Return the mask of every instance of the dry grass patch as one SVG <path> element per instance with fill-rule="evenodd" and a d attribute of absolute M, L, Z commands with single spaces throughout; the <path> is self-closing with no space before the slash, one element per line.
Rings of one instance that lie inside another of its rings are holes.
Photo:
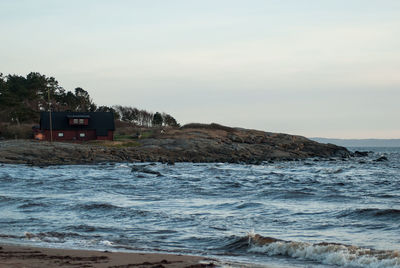
<path fill-rule="evenodd" d="M 132 147 L 136 147 L 142 145 L 137 141 L 128 140 L 114 141 L 109 141 L 103 140 L 105 141 L 99 140 L 96 140 L 92 141 L 88 141 L 88 144 L 97 145 L 112 148 L 123 148 Z"/>

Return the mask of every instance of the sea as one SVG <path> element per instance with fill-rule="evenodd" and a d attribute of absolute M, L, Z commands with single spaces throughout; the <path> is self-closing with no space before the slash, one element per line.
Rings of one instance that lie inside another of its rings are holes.
<path fill-rule="evenodd" d="M 157 252 L 206 256 L 220 260 L 221 266 L 245 267 L 400 267 L 400 148 L 349 148 L 353 150 L 370 151 L 368 156 L 345 159 L 313 159 L 285 162 L 266 162 L 259 165 L 216 163 L 178 163 L 171 165 L 160 163 L 106 163 L 91 165 L 75 165 L 38 167 L 6 164 L 0 165 L 0 243 L 19 244 L 43 247 L 136 252 Z M 382 155 L 388 160 L 377 161 Z"/>

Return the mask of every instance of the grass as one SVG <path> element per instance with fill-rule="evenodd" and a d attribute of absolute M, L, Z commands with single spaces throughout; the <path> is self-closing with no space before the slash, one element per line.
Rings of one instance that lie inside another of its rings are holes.
<path fill-rule="evenodd" d="M 114 136 L 114 140 L 117 141 L 121 141 L 130 140 L 134 139 L 132 135 L 128 134 L 115 134 Z"/>
<path fill-rule="evenodd" d="M 149 130 L 151 131 L 145 131 L 141 133 L 141 139 L 151 138 L 155 136 L 154 134 L 155 134 L 153 130 Z"/>
<path fill-rule="evenodd" d="M 118 140 L 113 141 L 109 141 L 93 140 L 94 141 L 89 141 L 87 142 L 88 144 L 99 145 L 111 148 L 124 148 L 133 147 L 137 147 L 141 145 L 138 141 L 132 141 L 122 140 L 116 141 Z"/>
<path fill-rule="evenodd" d="M 106 145 L 107 147 L 118 148 L 135 147 L 137 147 L 141 145 L 139 142 L 135 141 L 129 141 L 127 142 L 114 142 L 111 144 Z"/>

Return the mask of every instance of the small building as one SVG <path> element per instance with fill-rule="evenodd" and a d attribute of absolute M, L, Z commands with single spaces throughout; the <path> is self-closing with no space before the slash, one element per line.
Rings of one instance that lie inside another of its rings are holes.
<path fill-rule="evenodd" d="M 113 134 L 115 130 L 114 120 L 114 116 L 112 112 L 51 112 L 51 120 L 53 141 L 77 141 L 100 140 L 113 140 Z M 35 138 L 51 141 L 49 112 L 41 112 L 40 117 L 40 126 L 38 130 L 34 131 Z"/>

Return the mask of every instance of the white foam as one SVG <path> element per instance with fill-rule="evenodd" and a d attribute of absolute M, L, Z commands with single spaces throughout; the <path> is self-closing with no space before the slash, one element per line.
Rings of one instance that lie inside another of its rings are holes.
<path fill-rule="evenodd" d="M 249 250 L 250 252 L 265 253 L 270 256 L 287 256 L 304 260 L 317 261 L 324 264 L 344 266 L 347 267 L 368 267 L 372 268 L 391 267 L 400 267 L 400 251 L 376 251 L 368 249 L 364 249 L 356 247 L 337 244 L 313 244 L 298 242 L 292 242 L 278 241 L 261 246 L 253 245 Z"/>
<path fill-rule="evenodd" d="M 104 240 L 100 241 L 100 244 L 108 246 L 112 246 L 113 244 L 113 242 L 107 240 Z"/>

